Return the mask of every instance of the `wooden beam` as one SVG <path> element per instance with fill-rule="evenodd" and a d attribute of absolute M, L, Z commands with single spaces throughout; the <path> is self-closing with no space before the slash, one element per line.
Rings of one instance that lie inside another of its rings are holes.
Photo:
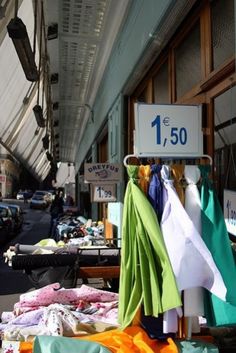
<path fill-rule="evenodd" d="M 99 266 L 95 267 L 80 267 L 78 271 L 78 278 L 102 278 L 106 279 L 113 278 L 119 278 L 120 272 L 120 266 Z"/>

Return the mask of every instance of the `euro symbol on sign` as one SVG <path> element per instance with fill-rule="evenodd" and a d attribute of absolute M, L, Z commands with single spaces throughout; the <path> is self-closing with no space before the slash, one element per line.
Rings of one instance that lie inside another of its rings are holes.
<path fill-rule="evenodd" d="M 163 124 L 166 126 L 169 126 L 169 122 L 170 118 L 169 117 L 165 117 L 163 120 Z"/>

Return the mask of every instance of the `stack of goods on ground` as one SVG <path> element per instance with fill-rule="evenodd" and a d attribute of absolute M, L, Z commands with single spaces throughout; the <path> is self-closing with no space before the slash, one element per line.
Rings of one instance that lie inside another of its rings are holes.
<path fill-rule="evenodd" d="M 81 216 L 77 217 L 65 215 L 59 219 L 57 224 L 55 240 L 57 241 L 61 240 L 65 242 L 70 244 L 81 245 L 104 245 L 104 226 L 103 222 L 99 221 L 92 221 L 91 219 L 87 219 Z"/>

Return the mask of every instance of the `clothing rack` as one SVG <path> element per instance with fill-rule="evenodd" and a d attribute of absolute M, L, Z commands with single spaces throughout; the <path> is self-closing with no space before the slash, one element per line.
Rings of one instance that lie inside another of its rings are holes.
<path fill-rule="evenodd" d="M 120 274 L 120 264 L 121 248 L 113 245 L 111 241 L 116 241 L 116 239 L 110 239 L 110 245 L 106 247 L 97 247 L 93 246 L 86 248 L 79 248 L 74 246 L 62 248 L 33 246 L 31 245 L 17 244 L 10 249 L 16 253 L 16 254 L 11 257 L 11 265 L 13 270 L 24 270 L 25 274 L 30 274 L 32 270 L 49 267 L 59 267 L 72 266 L 79 258 L 79 266 L 76 272 L 76 278 L 86 279 L 91 278 L 103 278 L 104 280 L 111 279 L 118 279 Z M 55 252 L 53 253 L 32 253 L 36 250 L 50 250 Z M 4 257 L 7 257 L 7 253 L 5 253 Z"/>
<path fill-rule="evenodd" d="M 141 155 L 135 154 L 129 154 L 125 156 L 123 160 L 123 163 L 125 167 L 129 167 L 128 166 L 127 160 L 130 158 L 137 158 L 135 159 L 144 158 L 163 158 L 171 158 L 169 157 L 163 156 L 147 155 L 139 154 Z M 211 156 L 207 154 L 202 154 L 204 155 L 196 156 L 197 155 L 190 157 L 186 157 L 180 156 L 182 157 L 176 157 L 176 159 L 196 159 L 205 158 L 209 159 L 209 163 L 212 167 L 213 163 L 213 161 Z"/>
<path fill-rule="evenodd" d="M 159 155 L 159 156 L 152 154 L 147 155 L 143 154 L 139 154 L 133 153 L 134 154 L 129 154 L 124 157 L 123 162 L 123 163 L 126 168 L 129 166 L 128 161 L 129 158 L 134 158 L 138 159 L 143 158 L 149 158 L 147 159 L 156 158 L 171 159 L 171 160 L 175 159 L 180 160 L 178 159 L 191 160 L 198 159 L 207 158 L 209 162 L 209 165 L 212 166 L 213 164 L 213 160 L 211 156 L 207 154 L 188 156 L 172 156 L 174 157 L 167 156 L 163 156 Z M 183 338 L 184 336 L 188 339 L 191 339 L 192 335 L 192 331 L 191 327 L 192 323 L 191 318 L 181 318 L 180 317 L 178 325 L 179 324 L 178 334 L 179 338 Z"/>

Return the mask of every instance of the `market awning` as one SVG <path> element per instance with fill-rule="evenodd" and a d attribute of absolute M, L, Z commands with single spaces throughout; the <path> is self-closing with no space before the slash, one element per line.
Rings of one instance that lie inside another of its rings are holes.
<path fill-rule="evenodd" d="M 0 140 L 3 144 L 37 179 L 42 180 L 47 176 L 50 168 L 50 163 L 47 158 L 45 151 L 42 147 L 42 139 L 45 133 L 45 129 L 39 129 L 32 109 L 37 102 L 37 92 L 38 84 L 27 81 L 21 66 L 15 49 L 9 36 L 6 34 L 0 46 L 0 104 L 1 108 L 0 131 Z M 18 13 L 26 25 L 30 40 L 33 40 L 34 26 L 33 6 L 31 1 L 23 1 Z M 13 16 L 14 6 L 11 12 L 9 18 Z"/>
<path fill-rule="evenodd" d="M 1 109 L 0 132 L 0 141 L 37 179 L 42 180 L 46 177 L 51 167 L 46 152 L 53 156 L 53 162 L 74 163 L 80 140 L 89 119 L 93 118 L 93 103 L 116 37 L 129 5 L 130 1 L 124 0 L 115 1 L 109 0 L 81 0 L 79 6 L 76 1 L 56 0 L 45 0 L 36 2 L 31 0 L 4 0 L 0 2 L 2 13 L 2 18 L 0 13 L 0 103 Z M 12 40 L 8 35 L 7 26 L 12 18 L 16 18 L 16 14 L 25 24 L 32 48 L 35 47 L 35 63 L 39 69 L 39 56 L 46 63 L 45 67 L 41 66 L 40 87 L 37 82 L 27 81 L 23 71 Z M 38 127 L 32 108 L 40 102 L 42 107 L 41 101 L 45 98 L 43 112 L 45 121 L 50 110 L 50 120 L 49 129 Z M 42 74 L 43 70 L 47 72 L 48 77 L 47 86 L 50 86 L 50 101 L 44 89 Z M 47 133 L 49 137 L 49 148 L 47 152 L 43 146 L 42 139 Z M 40 47 L 40 31 L 43 26 L 44 45 Z M 58 78 L 52 84 L 52 75 Z M 55 26 L 56 31 L 49 35 Z"/>

